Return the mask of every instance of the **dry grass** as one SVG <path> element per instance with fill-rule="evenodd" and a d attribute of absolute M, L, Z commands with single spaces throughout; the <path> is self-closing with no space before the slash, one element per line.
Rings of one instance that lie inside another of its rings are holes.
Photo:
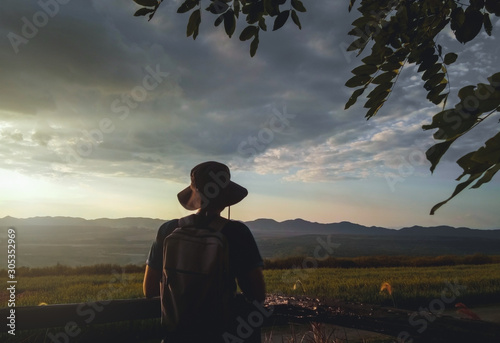
<path fill-rule="evenodd" d="M 381 336 L 364 334 L 357 330 L 343 328 L 321 323 L 312 322 L 307 326 L 301 326 L 290 324 L 289 329 L 284 332 L 279 330 L 272 330 L 262 336 L 262 343 L 361 343 L 390 342 L 385 338 L 381 338 Z"/>

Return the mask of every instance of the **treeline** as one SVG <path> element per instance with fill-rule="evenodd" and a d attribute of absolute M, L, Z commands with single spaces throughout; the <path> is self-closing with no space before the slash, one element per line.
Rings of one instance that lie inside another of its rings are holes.
<path fill-rule="evenodd" d="M 282 269 L 305 268 L 363 268 L 386 267 L 420 267 L 443 266 L 466 265 L 479 265 L 496 263 L 500 263 L 500 256 L 491 256 L 477 253 L 479 254 L 461 256 L 457 255 L 425 256 L 366 256 L 347 258 L 330 257 L 322 259 L 315 259 L 311 257 L 299 256 L 276 259 L 264 259 L 264 269 Z"/>
<path fill-rule="evenodd" d="M 55 275 L 63 275 L 67 276 L 76 275 L 107 275 L 112 274 L 135 273 L 144 273 L 145 267 L 143 266 L 131 264 L 126 265 L 110 264 L 100 264 L 85 266 L 79 266 L 73 267 L 60 264 L 57 264 L 53 266 L 31 268 L 22 266 L 16 268 L 16 277 L 50 276 Z"/>
<path fill-rule="evenodd" d="M 386 267 L 419 267 L 442 266 L 467 265 L 479 265 L 496 263 L 500 263 L 500 256 L 493 256 L 482 254 L 476 254 L 463 256 L 455 255 L 427 256 L 366 256 L 347 258 L 349 257 L 330 257 L 323 259 L 315 259 L 311 257 L 302 256 L 298 256 L 276 259 L 264 259 L 264 269 L 320 268 L 363 268 Z M 104 275 L 130 273 L 143 273 L 146 266 L 131 264 L 126 265 L 110 264 L 100 264 L 85 266 L 79 266 L 73 267 L 60 264 L 52 266 L 31 268 L 22 266 L 16 268 L 16 277 L 26 277 L 60 275 Z M 2 269 L 0 274 L 6 275 L 6 270 Z"/>

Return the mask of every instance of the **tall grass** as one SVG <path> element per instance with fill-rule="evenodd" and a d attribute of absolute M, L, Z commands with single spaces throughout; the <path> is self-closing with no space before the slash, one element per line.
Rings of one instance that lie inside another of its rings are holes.
<path fill-rule="evenodd" d="M 442 296 L 443 291 L 447 290 L 447 283 L 455 284 L 462 286 L 458 300 L 469 305 L 496 302 L 500 302 L 500 263 L 476 266 L 468 265 L 437 267 L 411 268 L 406 267 L 388 268 L 357 268 L 353 269 L 329 268 L 285 270 L 268 270 L 264 272 L 268 292 L 295 295 L 304 293 L 309 296 L 322 299 L 337 299 L 355 302 L 392 305 L 393 301 L 400 307 L 411 309 L 428 301 Z M 380 287 L 385 281 L 391 285 L 391 297 L 385 292 L 380 292 Z M 304 285 L 300 289 L 296 287 L 297 279 Z"/>
<path fill-rule="evenodd" d="M 461 293 L 456 302 L 461 302 L 470 307 L 477 304 L 500 302 L 500 264 L 487 264 L 485 265 L 467 265 L 436 267 L 350 268 L 328 268 L 273 270 L 264 270 L 264 274 L 268 293 L 288 295 L 303 295 L 323 299 L 336 299 L 355 302 L 393 305 L 393 301 L 398 307 L 413 309 L 417 306 L 428 303 L 432 299 L 439 298 L 446 287 L 446 282 L 462 285 L 465 289 Z M 19 276 L 16 288 L 16 306 L 38 305 L 43 302 L 49 304 L 86 302 L 113 299 L 143 298 L 142 289 L 143 272 L 130 272 L 120 267 L 109 270 L 107 274 L 80 274 L 76 273 L 39 276 Z M 391 285 L 391 294 L 379 291 L 384 281 Z M 7 306 L 5 300 L 1 307 Z M 32 273 L 37 274 L 35 269 Z"/>
<path fill-rule="evenodd" d="M 143 297 L 142 290 L 143 273 L 126 273 L 120 274 L 116 274 L 100 275 L 62 275 L 19 277 L 17 285 L 16 306 L 35 306 L 41 303 L 54 304 L 88 302 L 99 301 L 111 299 L 130 299 Z"/>

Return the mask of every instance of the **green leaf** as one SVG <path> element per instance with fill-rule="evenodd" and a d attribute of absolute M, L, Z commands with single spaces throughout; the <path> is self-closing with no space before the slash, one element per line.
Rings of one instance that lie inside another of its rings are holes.
<path fill-rule="evenodd" d="M 403 67 L 403 63 L 401 62 L 386 62 L 381 65 L 380 70 L 385 71 L 395 71 L 393 72 L 399 71 Z"/>
<path fill-rule="evenodd" d="M 218 16 L 214 23 L 214 26 L 217 27 L 224 21 L 224 14 L 222 14 Z"/>
<path fill-rule="evenodd" d="M 460 181 L 462 177 L 468 174 L 471 175 L 480 173 L 481 174 L 491 167 L 491 164 L 487 163 L 481 163 L 474 160 L 473 157 L 477 152 L 470 152 L 457 160 L 457 164 L 465 171 L 456 179 Z"/>
<path fill-rule="evenodd" d="M 300 0 L 292 0 L 291 3 L 292 7 L 296 10 L 300 12 L 306 12 L 306 9 L 303 4 Z"/>
<path fill-rule="evenodd" d="M 382 93 L 387 93 L 391 91 L 393 84 L 392 82 L 388 82 L 379 85 L 372 90 L 367 96 L 369 98 L 377 97 Z"/>
<path fill-rule="evenodd" d="M 276 2 L 276 0 L 265 0 L 263 4 L 263 6 L 262 10 L 264 10 L 269 16 L 273 17 L 279 14 L 279 3 Z"/>
<path fill-rule="evenodd" d="M 436 86 L 440 85 L 444 78 L 445 78 L 445 74 L 443 73 L 438 73 L 434 75 L 424 84 L 424 89 L 428 90 L 429 91 L 433 90 Z"/>
<path fill-rule="evenodd" d="M 485 3 L 486 10 L 490 13 L 494 13 L 496 16 L 500 16 L 500 2 L 499 4 L 498 0 L 486 0 Z"/>
<path fill-rule="evenodd" d="M 292 10 L 291 16 L 293 21 L 300 30 L 302 28 L 301 25 L 300 21 L 298 16 L 294 10 Z"/>
<path fill-rule="evenodd" d="M 488 84 L 479 83 L 474 93 L 475 98 L 478 99 L 478 110 L 483 113 L 492 111 L 497 109 L 500 105 L 500 90 L 495 89 L 495 88 Z"/>
<path fill-rule="evenodd" d="M 258 30 L 257 26 L 249 25 L 242 31 L 239 37 L 239 38 L 241 41 L 245 41 L 251 38 L 257 34 Z"/>
<path fill-rule="evenodd" d="M 500 133 L 497 133 L 495 136 L 486 141 L 485 145 L 477 150 L 471 157 L 471 159 L 479 163 L 483 163 L 492 165 L 500 163 Z"/>
<path fill-rule="evenodd" d="M 449 93 L 441 94 L 441 93 L 446 87 L 447 83 L 441 83 L 441 84 L 431 90 L 426 97 L 431 102 L 436 105 L 440 105 L 442 101 L 447 99 Z"/>
<path fill-rule="evenodd" d="M 468 174 L 469 176 L 468 180 L 458 185 L 452 195 L 446 200 L 435 205 L 431 210 L 431 215 L 435 213 L 435 211 L 454 197 L 458 194 L 473 182 L 479 178 L 494 165 L 487 163 L 479 163 L 472 158 L 476 152 L 471 152 L 461 157 L 457 162 L 458 165 L 464 169 L 463 174 L 456 180 L 460 180 L 464 175 Z M 492 170 L 488 175 L 485 174 L 484 179 L 478 181 L 475 186 L 479 187 L 482 183 L 487 182 L 488 178 L 492 177 L 496 170 Z"/>
<path fill-rule="evenodd" d="M 286 22 L 290 14 L 290 10 L 285 10 L 287 11 L 280 12 L 276 18 L 274 22 L 273 31 L 280 29 Z"/>
<path fill-rule="evenodd" d="M 154 9 L 146 8 L 144 7 L 138 10 L 134 13 L 134 16 L 144 16 L 148 14 L 149 13 L 154 12 Z"/>
<path fill-rule="evenodd" d="M 187 27 L 187 35 L 188 37 L 192 35 L 194 40 L 195 39 L 196 39 L 199 30 L 199 26 L 201 22 L 201 13 L 200 9 L 193 11 L 191 15 L 190 16 Z"/>
<path fill-rule="evenodd" d="M 348 7 L 349 12 L 351 11 L 356 0 L 350 0 L 349 5 L 349 9 Z"/>
<path fill-rule="evenodd" d="M 480 9 L 479 10 L 483 8 L 485 4 L 485 0 L 469 0 L 470 4 L 470 6 L 476 9 Z"/>
<path fill-rule="evenodd" d="M 231 38 L 235 30 L 236 26 L 236 22 L 233 10 L 231 9 L 230 9 L 224 13 L 224 25 L 226 33 L 227 34 L 229 38 Z"/>
<path fill-rule="evenodd" d="M 462 43 L 466 43 L 474 39 L 481 30 L 483 23 L 483 15 L 481 11 L 470 6 L 466 9 L 464 21 L 462 25 L 458 27 L 455 33 L 457 40 Z"/>
<path fill-rule="evenodd" d="M 426 130 L 438 128 L 438 131 L 434 133 L 434 138 L 440 140 L 451 140 L 459 137 L 477 123 L 477 116 L 472 115 L 465 113 L 462 109 L 458 108 L 456 109 L 448 109 L 440 112 L 433 116 L 432 123 L 428 125 L 423 125 L 422 128 Z"/>
<path fill-rule="evenodd" d="M 240 8 L 240 4 L 239 0 L 233 0 L 233 9 L 235 13 L 237 19 L 238 17 L 239 19 Z"/>
<path fill-rule="evenodd" d="M 442 64 L 438 63 L 435 64 L 427 69 L 423 74 L 422 76 L 422 80 L 425 81 L 429 80 L 432 76 L 436 75 L 437 73 L 443 69 L 443 68 Z"/>
<path fill-rule="evenodd" d="M 259 42 L 258 33 L 252 41 L 250 47 L 250 54 L 252 58 L 255 54 L 257 50 Z"/>
<path fill-rule="evenodd" d="M 187 0 L 178 8 L 177 13 L 185 13 L 189 11 L 198 5 L 198 1 L 196 0 Z"/>
<path fill-rule="evenodd" d="M 484 18 L 483 22 L 486 33 L 490 36 L 492 35 L 493 26 L 488 13 L 484 13 Z"/>
<path fill-rule="evenodd" d="M 425 56 L 420 65 L 417 71 L 420 72 L 424 71 L 432 67 L 439 59 L 440 58 L 436 55 L 435 54 L 431 55 Z"/>
<path fill-rule="evenodd" d="M 363 63 L 373 65 L 380 65 L 384 63 L 384 57 L 381 55 L 372 53 L 372 54 L 360 60 L 363 62 Z"/>
<path fill-rule="evenodd" d="M 471 188 L 475 188 L 474 189 L 478 188 L 483 184 L 488 182 L 492 180 L 493 176 L 500 170 L 500 163 L 496 164 L 493 167 L 485 172 L 482 178 L 477 181 Z"/>
<path fill-rule="evenodd" d="M 351 43 L 346 50 L 347 51 L 354 51 L 359 49 L 358 55 L 360 54 L 366 45 L 368 41 L 366 39 L 362 38 L 358 38 Z"/>
<path fill-rule="evenodd" d="M 212 13 L 215 14 L 220 14 L 224 13 L 228 10 L 229 6 L 229 5 L 224 2 L 220 1 L 221 0 L 218 0 L 211 2 L 211 4 L 205 9 Z"/>
<path fill-rule="evenodd" d="M 462 88 L 458 91 L 458 95 L 461 100 L 463 101 L 467 99 L 467 98 L 474 97 L 475 91 L 475 86 L 471 85 L 469 85 Z"/>
<path fill-rule="evenodd" d="M 491 85 L 496 89 L 500 89 L 500 72 L 499 72 L 487 78 Z"/>
<path fill-rule="evenodd" d="M 445 55 L 444 60 L 444 64 L 449 65 L 450 65 L 456 61 L 458 57 L 459 56 L 455 53 L 449 53 Z"/>
<path fill-rule="evenodd" d="M 367 87 L 363 87 L 363 88 L 358 89 L 355 91 L 354 91 L 346 104 L 344 109 L 346 110 L 352 106 L 356 102 L 358 97 L 363 93 L 366 88 Z"/>
<path fill-rule="evenodd" d="M 478 121 L 476 116 L 471 115 L 467 116 L 465 113 L 463 117 L 459 115 L 454 117 L 455 118 L 450 118 L 450 122 L 449 122 L 444 125 L 440 126 L 439 130 L 433 135 L 437 139 L 447 139 L 447 140 L 460 137 L 462 135 L 474 126 Z"/>
<path fill-rule="evenodd" d="M 479 180 L 472 188 L 477 188 L 482 184 L 490 180 L 496 172 L 497 167 L 496 166 L 492 169 L 490 164 L 486 164 L 478 163 L 470 158 L 474 155 L 474 151 L 462 157 L 457 161 L 458 165 L 464 169 L 464 173 L 457 179 L 459 180 L 463 175 L 468 174 L 470 175 L 467 181 L 463 182 L 456 187 L 452 195 L 447 199 L 435 205 L 431 210 L 431 215 L 433 215 L 438 209 L 449 201 L 457 195 L 473 182 L 479 178 L 484 174 L 483 179 Z M 488 171 L 489 168 L 492 171 Z"/>
<path fill-rule="evenodd" d="M 154 7 L 158 5 L 158 1 L 156 0 L 132 0 L 139 5 L 149 7 Z"/>
<path fill-rule="evenodd" d="M 429 162 L 431 162 L 431 165 L 430 170 L 432 174 L 441 159 L 441 157 L 444 155 L 451 145 L 455 140 L 456 139 L 454 139 L 447 141 L 438 143 L 434 145 L 426 151 L 426 156 Z"/>
<path fill-rule="evenodd" d="M 376 115 L 378 112 L 382 107 L 384 102 L 381 102 L 377 107 L 373 107 L 366 113 L 365 118 L 369 119 Z"/>
<path fill-rule="evenodd" d="M 265 20 L 266 19 L 263 18 L 259 19 L 259 24 L 258 24 L 261 30 L 262 29 L 263 31 L 267 31 L 267 26 L 265 22 Z"/>
<path fill-rule="evenodd" d="M 392 71 L 388 71 L 377 76 L 372 82 L 372 83 L 377 84 L 381 84 L 385 83 L 390 82 L 399 74 L 397 73 Z"/>
<path fill-rule="evenodd" d="M 351 72 L 356 75 L 370 75 L 374 73 L 378 70 L 378 67 L 374 65 L 365 65 L 367 64 L 354 68 Z"/>
<path fill-rule="evenodd" d="M 457 7 L 451 11 L 451 22 L 450 26 L 452 30 L 456 32 L 457 31 L 464 25 L 465 19 L 465 13 L 462 7 Z"/>
<path fill-rule="evenodd" d="M 367 75 L 355 75 L 345 83 L 345 87 L 346 86 L 350 88 L 353 88 L 362 86 L 366 84 L 371 80 L 371 76 Z"/>
<path fill-rule="evenodd" d="M 364 107 L 367 108 L 379 107 L 380 106 L 386 101 L 388 96 L 390 93 L 390 88 L 388 89 L 384 88 L 383 90 L 376 90 L 381 86 L 377 86 L 368 96 L 369 100 L 365 103 Z"/>

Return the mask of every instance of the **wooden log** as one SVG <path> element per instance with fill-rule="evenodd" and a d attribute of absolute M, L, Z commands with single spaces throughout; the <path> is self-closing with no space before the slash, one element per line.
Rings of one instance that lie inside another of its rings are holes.
<path fill-rule="evenodd" d="M 96 324 L 109 323 L 128 320 L 136 320 L 154 318 L 160 317 L 160 303 L 159 298 L 150 299 L 143 298 L 139 299 L 130 299 L 90 302 L 86 303 L 65 304 L 19 307 L 15 308 L 15 314 L 16 330 L 20 331 L 24 330 L 57 327 L 64 327 L 68 325 L 72 326 L 76 325 L 81 327 Z M 0 317 L 9 316 L 10 308 L 0 309 Z"/>
<path fill-rule="evenodd" d="M 467 342 L 498 343 L 500 339 L 500 324 L 474 320 L 459 319 L 448 316 L 438 315 L 431 313 L 421 313 L 367 304 L 362 304 L 339 302 L 322 302 L 317 299 L 273 296 L 267 298 L 265 306 L 268 310 L 272 310 L 272 315 L 264 321 L 264 326 L 278 325 L 292 323 L 301 323 L 318 322 L 332 324 L 343 327 L 375 332 L 399 338 L 399 342 Z M 71 331 L 78 327 L 85 327 L 90 325 L 142 319 L 159 318 L 160 314 L 160 298 L 148 299 L 143 298 L 72 304 L 20 307 L 15 308 L 15 315 L 16 331 L 57 327 L 63 327 Z M 0 312 L 0 317 L 7 318 L 10 312 L 10 308 L 2 308 Z"/>
<path fill-rule="evenodd" d="M 460 319 L 439 314 L 428 313 L 422 313 L 374 305 L 339 302 L 322 302 L 317 299 L 284 297 L 281 299 L 268 301 L 267 305 L 272 307 L 273 314 L 264 325 L 277 325 L 292 322 L 302 323 L 313 322 L 328 323 L 343 327 L 380 333 L 396 338 L 398 342 L 455 342 L 477 342 L 500 343 L 500 324 L 476 320 Z"/>

